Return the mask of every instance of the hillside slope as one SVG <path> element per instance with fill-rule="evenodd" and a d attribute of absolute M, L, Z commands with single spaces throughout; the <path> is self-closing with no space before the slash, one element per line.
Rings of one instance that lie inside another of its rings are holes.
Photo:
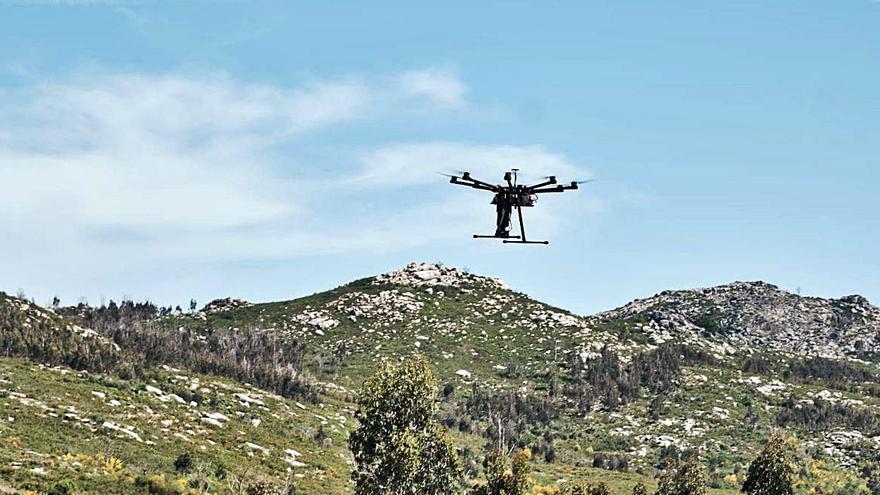
<path fill-rule="evenodd" d="M 585 477 L 608 480 L 616 493 L 625 493 L 638 479 L 648 483 L 665 458 L 695 455 L 704 462 L 713 488 L 736 490 L 747 465 L 771 431 L 780 428 L 796 433 L 817 463 L 810 472 L 829 470 L 849 480 L 880 454 L 880 369 L 873 361 L 878 348 L 878 309 L 856 295 L 836 300 L 800 297 L 765 283 L 738 283 L 707 289 L 668 291 L 594 316 L 580 316 L 536 301 L 497 280 L 438 265 L 414 263 L 400 269 L 296 300 L 257 304 L 231 299 L 213 301 L 200 311 L 136 320 L 114 319 L 85 329 L 87 308 L 69 308 L 56 312 L 0 294 L 0 334 L 9 355 L 30 358 L 31 362 L 0 358 L 0 419 L 0 440 L 7 448 L 0 458 L 0 468 L 8 487 L 45 489 L 60 479 L 72 478 L 93 493 L 148 493 L 145 475 L 169 484 L 202 477 L 223 494 L 229 491 L 229 479 L 217 477 L 218 465 L 234 476 L 265 476 L 279 483 L 288 476 L 305 493 L 349 493 L 347 435 L 352 427 L 353 392 L 379 361 L 421 353 L 429 358 L 443 386 L 439 419 L 452 431 L 470 477 L 478 477 L 484 445 L 503 437 L 510 446 L 529 446 L 536 454 L 535 479 L 549 484 Z M 308 387 L 276 387 L 285 397 L 255 386 L 253 380 L 275 387 L 289 373 L 313 383 Z M 190 453 L 199 471 L 175 471 L 174 462 L 182 453 Z M 120 458 L 126 469 L 105 470 L 97 453 Z"/>
<path fill-rule="evenodd" d="M 464 272 L 458 269 L 431 264 L 412 263 L 401 270 L 354 282 L 333 290 L 290 301 L 260 304 L 216 301 L 197 314 L 168 318 L 164 322 L 168 327 L 245 329 L 255 328 L 304 341 L 313 355 L 320 355 L 319 361 L 344 368 L 342 375 L 355 380 L 382 358 L 404 356 L 414 352 L 425 353 L 439 369 L 444 379 L 453 379 L 460 369 L 475 377 L 492 377 L 512 363 L 527 373 L 542 371 L 571 351 L 596 353 L 607 345 L 626 353 L 636 342 L 620 342 L 616 334 L 591 328 L 587 319 L 536 301 L 523 294 L 512 291 L 501 281 Z"/>

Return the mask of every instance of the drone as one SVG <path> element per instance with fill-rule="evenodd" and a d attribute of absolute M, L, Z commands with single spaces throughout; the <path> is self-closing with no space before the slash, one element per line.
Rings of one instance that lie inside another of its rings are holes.
<path fill-rule="evenodd" d="M 555 176 L 547 176 L 544 182 L 529 186 L 516 183 L 519 169 L 512 169 L 504 174 L 504 181 L 507 185 L 495 185 L 473 178 L 469 172 L 459 172 L 455 175 L 443 174 L 450 178 L 449 183 L 470 187 L 475 189 L 489 191 L 495 194 L 490 204 L 496 205 L 496 230 L 494 235 L 484 235 L 474 234 L 472 238 L 479 239 L 485 238 L 496 239 L 502 239 L 504 244 L 550 244 L 545 240 L 538 241 L 527 240 L 523 221 L 522 208 L 535 206 L 539 194 L 550 193 L 560 193 L 570 190 L 577 190 L 579 185 L 588 181 L 573 181 L 569 184 L 558 184 Z M 515 207 L 519 223 L 519 235 L 511 235 L 510 228 L 512 213 Z"/>

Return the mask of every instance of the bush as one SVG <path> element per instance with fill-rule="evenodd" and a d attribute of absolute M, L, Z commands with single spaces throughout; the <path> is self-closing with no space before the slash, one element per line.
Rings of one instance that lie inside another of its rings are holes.
<path fill-rule="evenodd" d="M 67 479 L 56 482 L 47 492 L 47 495 L 73 495 L 77 492 L 77 487 L 75 483 L 71 480 L 65 480 Z"/>
<path fill-rule="evenodd" d="M 705 495 L 707 490 L 703 470 L 699 463 L 692 459 L 676 465 L 666 470 L 660 477 L 657 490 L 656 495 Z"/>
<path fill-rule="evenodd" d="M 793 481 L 794 471 L 785 439 L 781 434 L 775 434 L 770 439 L 758 457 L 750 464 L 747 478 L 742 488 L 743 492 L 752 495 L 793 495 Z"/>
<path fill-rule="evenodd" d="M 486 484 L 476 486 L 470 491 L 471 495 L 524 495 L 531 484 L 529 477 L 531 470 L 530 462 L 532 457 L 531 450 L 523 449 L 514 454 L 511 463 L 511 470 L 506 470 L 506 458 L 499 452 L 487 455 L 484 462 L 484 471 L 486 478 Z"/>
<path fill-rule="evenodd" d="M 181 472 L 187 472 L 191 469 L 193 462 L 191 455 L 188 453 L 184 453 L 177 457 L 177 458 L 174 462 L 174 467 L 176 471 Z"/>

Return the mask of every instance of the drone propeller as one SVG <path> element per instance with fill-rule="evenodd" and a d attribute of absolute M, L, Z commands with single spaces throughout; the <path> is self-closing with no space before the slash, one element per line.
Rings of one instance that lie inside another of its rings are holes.
<path fill-rule="evenodd" d="M 451 178 L 461 178 L 456 175 L 454 175 L 442 172 L 435 172 L 439 175 Z"/>
<path fill-rule="evenodd" d="M 572 184 L 576 184 L 580 185 L 581 184 L 595 182 L 595 179 L 586 179 L 588 180 L 572 181 Z"/>

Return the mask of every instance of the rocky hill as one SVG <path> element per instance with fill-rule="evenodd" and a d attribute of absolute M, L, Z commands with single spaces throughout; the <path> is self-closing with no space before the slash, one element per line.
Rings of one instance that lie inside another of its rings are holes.
<path fill-rule="evenodd" d="M 719 346 L 727 350 L 774 350 L 839 358 L 869 358 L 880 353 L 880 310 L 861 296 L 855 295 L 834 299 L 798 296 L 763 282 L 738 282 L 716 287 L 691 290 L 666 291 L 652 297 L 634 301 L 621 308 L 599 314 L 591 320 L 596 323 L 631 321 L 633 330 L 643 333 L 656 343 L 672 339 Z"/>
<path fill-rule="evenodd" d="M 880 369 L 875 360 L 880 344 L 880 310 L 856 295 L 834 300 L 796 296 L 766 283 L 737 283 L 706 289 L 667 291 L 597 315 L 581 316 L 542 303 L 508 288 L 502 281 L 435 264 L 411 263 L 403 268 L 296 300 L 259 304 L 221 298 L 192 313 L 154 315 L 147 306 L 128 304 L 102 311 L 86 308 L 51 310 L 0 293 L 0 338 L 7 352 L 0 362 L 0 425 L 0 475 L 0 491 L 30 488 L 42 492 L 66 477 L 96 493 L 175 493 L 167 486 L 207 481 L 219 493 L 234 493 L 230 481 L 246 475 L 296 484 L 302 493 L 348 493 L 351 458 L 344 441 L 353 424 L 353 392 L 379 361 L 421 353 L 428 357 L 443 386 L 439 419 L 451 430 L 470 475 L 479 473 L 484 445 L 502 436 L 511 445 L 530 446 L 536 455 L 535 479 L 554 483 L 584 475 L 610 482 L 615 493 L 625 493 L 638 480 L 651 485 L 655 470 L 669 457 L 696 456 L 706 464 L 711 485 L 719 490 L 736 490 L 749 460 L 770 432 L 780 427 L 798 434 L 806 450 L 838 479 L 854 479 L 880 452 Z M 118 472 L 103 465 L 109 452 L 125 466 Z M 178 469 L 174 464 L 183 453 L 192 457 L 192 469 Z"/>

